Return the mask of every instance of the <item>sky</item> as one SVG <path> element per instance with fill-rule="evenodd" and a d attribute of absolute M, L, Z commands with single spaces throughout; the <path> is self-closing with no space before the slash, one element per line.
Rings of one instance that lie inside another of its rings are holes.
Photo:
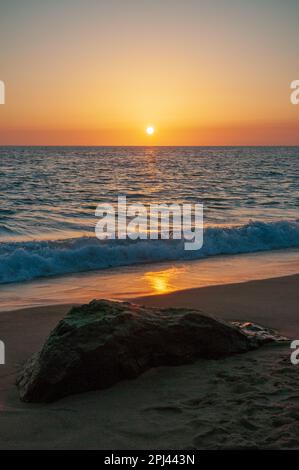
<path fill-rule="evenodd" d="M 299 77 L 298 42 L 299 0 L 133 0 L 11 0 L 0 6 L 0 80 L 5 82 L 6 104 L 0 106 L 0 145 L 299 145 L 299 106 L 292 105 L 290 99 L 290 83 Z M 156 132 L 149 137 L 144 130 L 152 124 Z"/>

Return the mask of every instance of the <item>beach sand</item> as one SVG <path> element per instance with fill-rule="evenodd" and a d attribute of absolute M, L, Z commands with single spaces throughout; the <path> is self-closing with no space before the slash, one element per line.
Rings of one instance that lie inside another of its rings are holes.
<path fill-rule="evenodd" d="M 283 334 L 291 338 L 299 338 L 299 275 L 280 277 L 255 281 L 225 285 L 213 286 L 178 291 L 163 295 L 157 295 L 137 298 L 129 300 L 151 306 L 164 307 L 174 306 L 179 307 L 187 307 L 198 308 L 227 320 L 233 320 L 250 321 L 258 323 L 267 327 L 276 329 Z"/>
<path fill-rule="evenodd" d="M 22 310 L 0 314 L 0 339 L 6 343 L 6 365 L 0 367 L 0 449 L 155 449 L 278 448 L 299 448 L 299 366 L 290 364 L 290 350 L 288 345 L 266 346 L 259 350 L 218 361 L 208 361 L 200 360 L 193 364 L 177 367 L 163 367 L 150 370 L 135 380 L 124 381 L 109 389 L 69 397 L 48 405 L 23 404 L 19 401 L 17 391 L 14 385 L 16 370 L 24 360 L 40 348 L 50 331 L 69 309 L 69 305 L 63 305 Z M 138 303 L 163 306 L 193 306 L 224 319 L 253 321 L 276 329 L 292 338 L 299 338 L 299 275 L 223 286 L 216 286 L 177 292 L 165 295 L 134 299 Z"/>

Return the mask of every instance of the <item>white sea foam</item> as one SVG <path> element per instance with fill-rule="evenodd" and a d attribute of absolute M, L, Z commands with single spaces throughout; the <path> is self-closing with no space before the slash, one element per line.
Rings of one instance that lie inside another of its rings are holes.
<path fill-rule="evenodd" d="M 40 241 L 5 243 L 0 243 L 0 283 L 19 282 L 36 278 L 80 272 L 141 263 L 169 260 L 184 260 L 197 259 L 224 254 L 250 253 L 260 251 L 295 247 L 299 246 L 299 220 L 295 221 L 284 220 L 276 222 L 251 222 L 244 226 L 214 227 L 207 228 L 204 232 L 204 243 L 201 250 L 190 252 L 185 252 L 183 240 L 146 240 L 138 241 L 118 240 L 100 241 L 93 237 L 85 237 L 56 241 Z"/>

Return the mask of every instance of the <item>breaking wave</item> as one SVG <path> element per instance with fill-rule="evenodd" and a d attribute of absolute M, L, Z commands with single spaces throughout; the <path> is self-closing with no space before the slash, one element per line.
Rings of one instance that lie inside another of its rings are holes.
<path fill-rule="evenodd" d="M 0 243 L 0 284 L 31 280 L 36 278 L 67 274 L 127 265 L 172 260 L 187 260 L 204 258 L 217 255 L 245 253 L 295 247 L 299 247 L 299 220 L 295 221 L 284 220 L 276 222 L 251 222 L 243 226 L 215 227 L 209 227 L 204 230 L 204 245 L 199 251 L 184 251 L 184 240 L 114 240 L 100 241 L 94 237 L 85 237 L 55 241 L 35 241 Z"/>

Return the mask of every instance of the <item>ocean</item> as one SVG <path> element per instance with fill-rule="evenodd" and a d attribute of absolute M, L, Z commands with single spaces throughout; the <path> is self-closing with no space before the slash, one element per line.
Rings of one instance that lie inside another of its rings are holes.
<path fill-rule="evenodd" d="M 299 247 L 299 147 L 0 147 L 0 284 L 20 282 L 72 273 L 80 273 L 107 268 L 173 260 L 188 262 L 192 260 L 231 254 L 251 253 Z M 168 240 L 115 240 L 99 241 L 95 236 L 95 209 L 99 203 L 116 203 L 118 195 L 125 195 L 130 203 L 204 203 L 204 243 L 201 250 L 189 252 L 185 251 L 180 241 Z"/>

